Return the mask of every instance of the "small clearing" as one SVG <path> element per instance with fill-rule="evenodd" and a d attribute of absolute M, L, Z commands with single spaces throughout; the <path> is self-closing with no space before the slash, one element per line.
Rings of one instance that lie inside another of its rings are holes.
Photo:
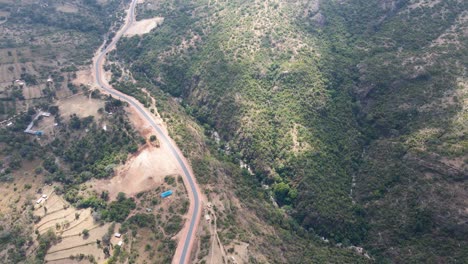
<path fill-rule="evenodd" d="M 64 119 L 68 119 L 72 114 L 76 114 L 78 117 L 82 118 L 90 116 L 97 116 L 99 108 L 104 108 L 104 102 L 100 100 L 89 98 L 85 96 L 80 94 L 76 94 L 68 98 L 59 100 L 58 102 L 59 110 L 61 115 Z"/>
<path fill-rule="evenodd" d="M 178 174 L 179 169 L 174 158 L 170 156 L 168 152 L 159 148 L 147 146 L 137 154 L 128 160 L 126 164 L 116 169 L 116 176 L 110 179 L 103 180 L 99 180 L 93 183 L 94 188 L 99 192 L 107 190 L 111 199 L 115 198 L 120 191 L 129 195 L 134 195 L 140 192 L 152 189 L 160 185 L 164 180 L 165 176 Z"/>
<path fill-rule="evenodd" d="M 78 8 L 76 6 L 69 4 L 64 4 L 62 5 L 58 5 L 56 8 L 56 10 L 61 12 L 68 13 L 76 13 L 78 12 Z"/>
<path fill-rule="evenodd" d="M 73 84 L 78 86 L 82 84 L 86 86 L 90 86 L 92 85 L 94 81 L 93 76 L 91 69 L 87 69 L 85 70 L 81 70 L 76 72 L 76 77 L 72 82 Z"/>
<path fill-rule="evenodd" d="M 146 19 L 139 21 L 134 22 L 130 27 L 125 34 L 125 36 L 130 36 L 147 34 L 148 33 L 159 25 L 163 23 L 164 19 L 165 18 L 159 17 L 155 17 L 157 18 Z"/>

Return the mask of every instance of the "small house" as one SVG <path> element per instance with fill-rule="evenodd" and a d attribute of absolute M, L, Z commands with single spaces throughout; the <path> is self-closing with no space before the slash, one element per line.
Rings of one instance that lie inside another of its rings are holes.
<path fill-rule="evenodd" d="M 121 238 L 121 234 L 120 233 L 116 233 L 113 235 L 117 238 Z"/>

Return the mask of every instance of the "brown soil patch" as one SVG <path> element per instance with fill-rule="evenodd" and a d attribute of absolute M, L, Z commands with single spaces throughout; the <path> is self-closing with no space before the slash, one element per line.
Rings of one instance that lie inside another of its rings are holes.
<path fill-rule="evenodd" d="M 109 191 L 110 198 L 115 198 L 119 192 L 123 192 L 131 196 L 143 191 L 147 191 L 160 185 L 163 181 L 165 176 L 172 175 L 182 175 L 181 170 L 175 158 L 171 153 L 168 147 L 164 142 L 160 142 L 160 148 L 148 143 L 128 160 L 125 164 L 116 168 L 115 176 L 111 179 L 95 180 L 92 184 L 95 190 L 99 193 L 105 190 Z M 134 127 L 140 135 L 148 140 L 151 135 L 156 135 L 154 129 L 136 113 L 134 108 L 127 108 L 129 119 Z M 162 121 L 155 117 L 155 122 L 163 125 Z"/>
<path fill-rule="evenodd" d="M 40 98 L 42 97 L 42 93 L 41 91 L 46 87 L 41 87 L 41 85 L 36 85 L 34 86 L 25 86 L 23 89 L 23 95 L 25 98 L 27 100 Z M 43 84 L 42 86 L 44 86 Z"/>
<path fill-rule="evenodd" d="M 86 86 L 92 85 L 94 81 L 93 78 L 90 68 L 85 70 L 81 70 L 76 72 L 76 77 L 72 82 L 73 84 L 78 86 L 82 84 Z"/>
<path fill-rule="evenodd" d="M 36 196 L 38 196 L 37 191 L 39 188 L 43 187 L 43 175 L 36 175 L 34 171 L 36 167 L 40 166 L 40 161 L 33 161 L 31 162 L 23 162 L 21 170 L 15 171 L 13 174 L 13 182 L 5 182 L 0 184 L 0 213 L 5 215 L 9 215 L 10 213 L 22 210 L 21 207 L 27 200 L 35 199 Z M 31 185 L 30 189 L 25 187 Z"/>
<path fill-rule="evenodd" d="M 58 104 L 61 116 L 67 120 L 70 116 L 70 115 L 75 114 L 81 118 L 91 116 L 95 116 L 99 115 L 98 110 L 104 107 L 104 103 L 103 101 L 86 97 L 80 94 L 79 94 L 63 99 L 59 100 Z"/>
<path fill-rule="evenodd" d="M 146 19 L 139 21 L 134 22 L 130 27 L 125 34 L 125 36 L 130 36 L 147 34 L 148 33 L 159 25 L 163 23 L 164 19 L 165 18 L 159 17 L 155 17 L 157 18 Z"/>
<path fill-rule="evenodd" d="M 78 12 L 78 8 L 75 6 L 68 4 L 62 4 L 64 5 L 57 6 L 56 9 L 58 11 L 66 13 L 76 13 Z"/>
<path fill-rule="evenodd" d="M 229 248 L 233 248 L 234 250 L 232 254 L 228 254 L 228 259 L 234 263 L 242 264 L 245 263 L 249 263 L 249 249 L 248 251 L 249 244 L 244 242 L 235 242 L 232 246 L 227 247 Z"/>
<path fill-rule="evenodd" d="M 168 152 L 160 148 L 149 146 L 147 146 L 134 156 L 124 165 L 117 169 L 116 176 L 109 180 L 99 180 L 93 183 L 94 188 L 99 192 L 106 190 L 109 191 L 109 194 L 112 199 L 116 197 L 119 191 L 131 196 L 143 191 L 149 190 L 158 186 L 164 181 L 164 177 L 168 175 L 179 174 L 179 169 L 175 160 Z"/>
<path fill-rule="evenodd" d="M 72 260 L 69 258 L 64 258 L 66 259 L 54 260 L 50 261 L 50 260 L 46 263 L 55 264 L 90 264 L 91 262 L 89 260 L 85 259 L 81 260 L 81 261 L 76 259 Z"/>

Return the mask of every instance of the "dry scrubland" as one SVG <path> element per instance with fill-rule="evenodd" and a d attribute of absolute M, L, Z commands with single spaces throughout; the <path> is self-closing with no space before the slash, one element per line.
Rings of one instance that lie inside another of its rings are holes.
<path fill-rule="evenodd" d="M 167 263 L 171 262 L 179 238 L 177 234 L 188 219 L 186 219 L 186 214 L 189 206 L 189 202 L 185 187 L 180 176 L 175 175 L 165 177 L 164 183 L 151 190 L 139 193 L 136 196 L 137 209 L 131 214 L 136 216 L 141 215 L 149 215 L 154 216 L 154 223 L 151 219 L 145 224 L 140 224 L 140 226 L 133 224 L 135 230 L 127 233 L 131 236 L 131 244 L 127 250 L 132 255 L 136 255 L 136 263 L 144 263 L 145 260 L 149 263 Z M 164 199 L 160 199 L 160 193 L 169 189 L 174 191 L 173 195 Z"/>

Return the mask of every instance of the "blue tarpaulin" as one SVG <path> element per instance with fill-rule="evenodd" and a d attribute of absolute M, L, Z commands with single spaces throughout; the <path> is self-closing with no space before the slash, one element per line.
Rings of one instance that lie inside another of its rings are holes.
<path fill-rule="evenodd" d="M 172 190 L 168 190 L 170 191 L 163 192 L 161 195 L 162 198 L 165 198 L 173 194 L 173 191 Z"/>

